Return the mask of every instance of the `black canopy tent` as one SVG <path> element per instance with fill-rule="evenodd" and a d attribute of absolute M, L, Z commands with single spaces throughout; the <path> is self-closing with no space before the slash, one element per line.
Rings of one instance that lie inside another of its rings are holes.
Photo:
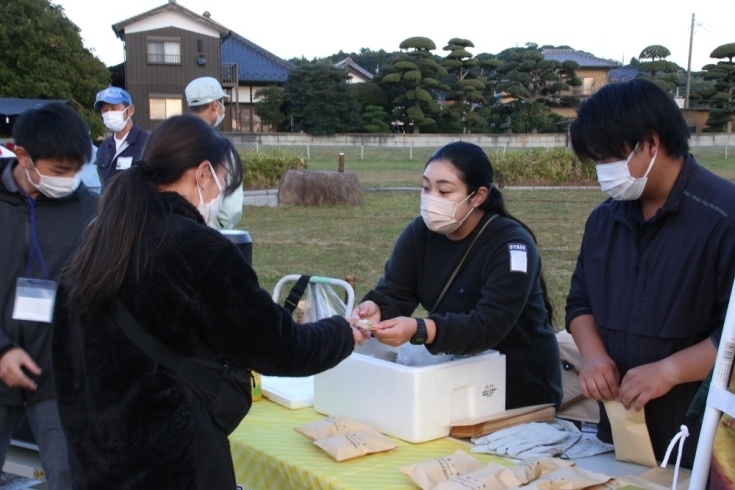
<path fill-rule="evenodd" d="M 68 104 L 69 100 L 35 99 L 11 98 L 0 98 L 0 135 L 10 136 L 12 133 L 12 128 L 16 118 L 28 109 L 38 108 L 49 103 L 58 102 Z"/>

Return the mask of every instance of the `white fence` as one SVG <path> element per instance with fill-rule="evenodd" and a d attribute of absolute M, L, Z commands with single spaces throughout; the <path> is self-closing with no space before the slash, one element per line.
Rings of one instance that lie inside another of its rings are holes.
<path fill-rule="evenodd" d="M 224 133 L 237 147 L 281 146 L 285 147 L 292 146 L 304 147 L 308 146 L 323 147 L 359 147 L 436 148 L 455 141 L 467 141 L 485 148 L 549 148 L 571 146 L 567 134 L 561 133 L 539 134 L 475 134 L 471 135 L 451 134 L 341 134 L 329 137 L 321 136 L 313 136 L 301 133 Z M 730 145 L 731 133 L 696 133 L 691 135 L 690 144 L 692 148 L 703 147 L 726 147 Z"/>

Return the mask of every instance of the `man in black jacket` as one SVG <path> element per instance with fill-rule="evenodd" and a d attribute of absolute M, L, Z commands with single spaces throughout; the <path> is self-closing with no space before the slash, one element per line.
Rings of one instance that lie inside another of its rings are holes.
<path fill-rule="evenodd" d="M 580 385 L 585 396 L 600 401 L 620 402 L 627 409 L 639 411 L 645 408 L 646 423 L 656 458 L 662 461 L 670 441 L 686 422 L 692 436 L 685 442 L 682 466 L 691 467 L 698 437 L 697 425 L 686 419 L 687 410 L 703 379 L 713 367 L 735 273 L 735 185 L 699 166 L 689 151 L 687 125 L 678 107 L 668 94 L 651 82 L 637 80 L 605 86 L 582 105 L 570 129 L 573 147 L 578 156 L 596 161 L 600 188 L 611 197 L 593 210 L 586 225 L 566 307 L 566 324 L 582 354 Z M 605 410 L 601 410 L 598 438 L 611 443 L 610 424 Z"/>
<path fill-rule="evenodd" d="M 25 414 L 39 447 L 41 462 L 50 489 L 71 489 L 65 436 L 61 430 L 51 373 L 51 315 L 54 307 L 55 287 L 65 263 L 77 245 L 78 239 L 96 211 L 98 198 L 81 183 L 80 169 L 91 153 L 87 126 L 75 111 L 66 105 L 53 103 L 24 113 L 16 122 L 13 131 L 16 159 L 0 159 L 0 248 L 0 386 L 0 466 L 4 462 L 12 433 Z"/>

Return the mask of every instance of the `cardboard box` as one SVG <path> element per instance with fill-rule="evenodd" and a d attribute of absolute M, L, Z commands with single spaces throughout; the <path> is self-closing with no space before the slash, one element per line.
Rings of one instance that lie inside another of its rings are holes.
<path fill-rule="evenodd" d="M 368 424 L 384 433 L 412 443 L 419 443 L 448 436 L 453 422 L 481 417 L 503 411 L 505 407 L 505 356 L 494 351 L 441 364 L 421 367 L 409 367 L 394 363 L 397 350 L 383 345 L 372 339 L 335 368 L 315 376 L 314 389 L 314 407 L 317 412 L 328 415 L 338 415 Z"/>

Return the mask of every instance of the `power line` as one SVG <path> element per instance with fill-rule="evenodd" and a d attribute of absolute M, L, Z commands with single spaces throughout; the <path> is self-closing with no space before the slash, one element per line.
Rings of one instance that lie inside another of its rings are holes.
<path fill-rule="evenodd" d="M 735 40 L 735 35 L 731 34 L 708 23 L 700 21 L 698 21 L 697 26 L 702 28 L 707 31 L 721 38 L 731 41 Z"/>
<path fill-rule="evenodd" d="M 700 25 L 699 27 L 713 35 L 718 37 L 727 41 L 732 41 L 733 39 L 708 28 L 704 25 Z"/>

